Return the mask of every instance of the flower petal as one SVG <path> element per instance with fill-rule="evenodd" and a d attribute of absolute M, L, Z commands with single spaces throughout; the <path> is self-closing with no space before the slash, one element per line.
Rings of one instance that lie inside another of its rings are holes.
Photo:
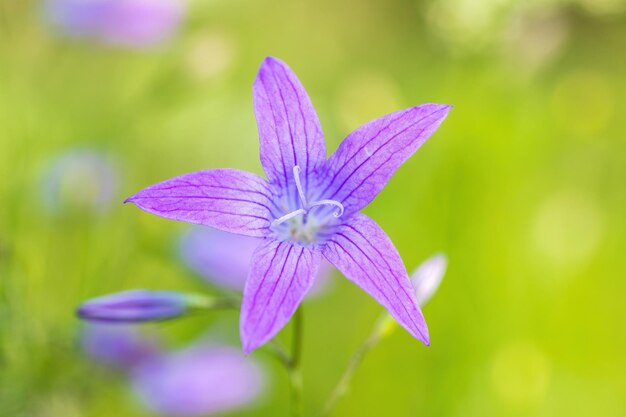
<path fill-rule="evenodd" d="M 358 212 L 350 218 L 348 222 L 339 227 L 335 235 L 323 245 L 322 253 L 328 261 L 335 265 L 339 271 L 373 297 L 412 335 L 427 345 L 429 344 L 428 330 L 424 319 L 417 302 L 409 277 L 400 257 L 392 242 L 382 229 L 373 220 Z"/>
<path fill-rule="evenodd" d="M 271 218 L 276 217 L 271 214 L 272 203 L 270 197 L 269 186 L 265 180 L 253 174 L 233 169 L 216 169 L 195 172 L 176 177 L 151 186 L 128 198 L 125 202 L 132 202 L 145 211 L 165 218 L 210 226 L 222 230 L 245 235 L 261 237 L 267 234 Z"/>
<path fill-rule="evenodd" d="M 297 165 L 302 169 L 306 189 L 309 174 L 319 168 L 325 163 L 326 153 L 323 133 L 316 113 L 306 91 L 296 76 L 284 62 L 272 57 L 267 57 L 262 64 L 253 86 L 254 108 L 260 136 L 260 158 L 265 172 L 270 181 L 285 188 L 293 181 L 293 168 Z"/>
<path fill-rule="evenodd" d="M 281 242 L 273 240 L 267 240 L 255 251 L 251 263 L 252 267 L 244 291 L 240 324 L 240 332 L 244 350 L 247 354 L 271 339 L 289 320 L 312 285 L 314 278 L 317 274 L 321 260 L 319 254 L 312 249 L 288 242 Z"/>
<path fill-rule="evenodd" d="M 408 159 L 428 138 L 444 120 L 451 106 L 436 104 L 426 104 L 399 111 L 369 122 L 349 134 L 329 159 L 327 168 L 328 184 L 325 190 L 320 194 L 320 198 L 340 201 L 344 206 L 346 215 L 356 212 L 370 203 L 386 184 L 398 167 Z"/>
<path fill-rule="evenodd" d="M 262 239 L 233 234 L 202 226 L 195 226 L 187 230 L 180 238 L 179 251 L 182 261 L 187 266 L 206 282 L 230 290 L 243 291 L 250 269 L 251 261 L 254 251 L 263 241 Z M 319 271 L 310 290 L 306 297 L 313 297 L 325 294 L 332 285 L 331 279 L 334 268 L 327 261 L 323 260 L 320 265 Z"/>

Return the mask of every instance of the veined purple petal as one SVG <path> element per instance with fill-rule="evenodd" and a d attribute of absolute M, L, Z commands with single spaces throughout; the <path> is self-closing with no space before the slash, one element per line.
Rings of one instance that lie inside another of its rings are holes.
<path fill-rule="evenodd" d="M 413 273 L 411 277 L 411 281 L 414 288 L 418 303 L 422 306 L 426 304 L 437 290 L 445 273 L 447 265 L 447 260 L 444 254 L 436 254 L 424 261 Z"/>
<path fill-rule="evenodd" d="M 257 247 L 262 243 L 262 239 L 238 235 L 206 227 L 196 226 L 186 231 L 180 240 L 179 250 L 182 261 L 197 274 L 208 282 L 224 288 L 236 290 L 243 290 L 249 273 L 253 254 Z M 321 295 L 329 285 L 332 267 L 327 261 L 323 260 L 312 287 L 307 296 Z"/>
<path fill-rule="evenodd" d="M 343 204 L 346 216 L 363 208 L 380 192 L 397 169 L 402 164 L 424 143 L 443 121 L 451 107 L 447 105 L 433 104 L 426 104 L 399 111 L 369 122 L 349 134 L 329 159 L 326 177 L 327 185 L 323 187 L 319 198 L 337 200 Z"/>
<path fill-rule="evenodd" d="M 381 228 L 372 220 L 360 213 L 356 213 L 344 224 L 338 228 L 336 234 L 323 245 L 322 252 L 326 259 L 334 265 L 349 279 L 359 286 L 374 298 L 412 335 L 427 345 L 429 344 L 428 330 L 416 298 L 409 278 L 400 256 L 389 238 Z"/>
<path fill-rule="evenodd" d="M 182 294 L 174 292 L 164 291 L 134 290 L 120 292 L 91 299 L 81 304 L 77 310 L 77 315 L 83 320 L 99 322 L 122 322 L 129 323 L 164 320 L 180 316 L 187 311 L 186 297 Z"/>
<path fill-rule="evenodd" d="M 161 347 L 157 339 L 145 335 L 132 326 L 117 325 L 91 324 L 85 327 L 81 335 L 81 343 L 84 350 L 89 356 L 95 360 L 104 364 L 127 370 L 133 368 L 139 364 L 152 359 L 160 355 Z"/>
<path fill-rule="evenodd" d="M 309 175 L 323 166 L 326 158 L 325 144 L 321 127 L 316 113 L 306 91 L 296 76 L 284 62 L 269 56 L 263 61 L 253 86 L 254 108 L 260 136 L 260 159 L 269 181 L 286 189 L 293 181 L 293 168 L 298 165 L 302 171 L 304 179 L 304 187 L 308 188 Z"/>
<path fill-rule="evenodd" d="M 221 413 L 251 405 L 259 396 L 262 391 L 264 379 L 261 369 L 251 358 L 246 358 L 240 350 L 225 346 L 200 344 L 182 351 L 161 356 L 155 360 L 147 362 L 134 369 L 131 376 L 134 390 L 145 405 L 150 409 L 160 414 L 175 417 L 195 417 Z"/>
<path fill-rule="evenodd" d="M 251 270 L 244 291 L 240 322 L 240 331 L 244 352 L 249 353 L 275 336 L 278 332 L 289 320 L 310 288 L 317 273 L 321 259 L 317 251 L 289 242 L 281 242 L 267 239 L 254 253 L 251 264 Z"/>
<path fill-rule="evenodd" d="M 225 231 L 251 236 L 261 237 L 267 234 L 270 221 L 275 217 L 271 214 L 272 206 L 268 182 L 256 175 L 233 169 L 215 169 L 196 172 L 179 176 L 151 186 L 139 192 L 126 200 L 135 204 L 144 211 L 169 219 L 210 226 Z"/>

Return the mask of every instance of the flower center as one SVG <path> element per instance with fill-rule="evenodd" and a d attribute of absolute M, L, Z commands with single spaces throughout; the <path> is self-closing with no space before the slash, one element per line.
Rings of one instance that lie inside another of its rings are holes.
<path fill-rule="evenodd" d="M 312 202 L 308 202 L 300 181 L 300 168 L 297 164 L 293 169 L 293 177 L 295 181 L 298 192 L 302 206 L 298 209 L 288 213 L 272 222 L 272 226 L 276 226 L 302 214 L 302 225 L 307 224 L 307 215 L 313 207 L 324 206 L 333 206 L 337 208 L 333 214 L 334 217 L 340 217 L 343 213 L 343 204 L 335 200 L 317 200 Z"/>

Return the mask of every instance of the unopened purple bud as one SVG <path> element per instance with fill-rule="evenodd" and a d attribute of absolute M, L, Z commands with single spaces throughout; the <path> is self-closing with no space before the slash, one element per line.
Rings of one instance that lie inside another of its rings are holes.
<path fill-rule="evenodd" d="M 187 297 L 183 294 L 166 291 L 134 290 L 130 290 L 91 299 L 80 305 L 77 310 L 77 314 L 80 318 L 88 321 L 128 323 L 165 320 L 180 316 L 187 312 L 188 308 Z"/>
<path fill-rule="evenodd" d="M 446 270 L 447 264 L 447 260 L 445 254 L 436 254 L 425 261 L 415 270 L 411 277 L 412 282 L 418 302 L 422 306 L 429 300 L 439 287 Z"/>

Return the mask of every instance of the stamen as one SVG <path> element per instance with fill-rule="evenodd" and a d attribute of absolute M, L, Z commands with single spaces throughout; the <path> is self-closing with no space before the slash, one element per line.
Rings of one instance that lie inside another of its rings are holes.
<path fill-rule="evenodd" d="M 339 217 L 343 214 L 344 210 L 344 206 L 339 202 L 335 200 L 320 200 L 318 201 L 314 201 L 316 202 L 310 204 L 309 207 L 310 208 L 317 206 L 326 205 L 330 205 L 334 206 L 338 208 L 338 210 L 333 213 L 334 217 L 338 218 Z"/>
<path fill-rule="evenodd" d="M 306 214 L 307 211 L 303 209 L 298 209 L 283 216 L 279 218 L 272 221 L 272 225 L 275 226 L 301 214 Z"/>
<path fill-rule="evenodd" d="M 271 225 L 275 226 L 285 222 L 299 215 L 303 215 L 302 224 L 307 223 L 307 214 L 311 208 L 319 206 L 328 205 L 336 207 L 338 209 L 332 215 L 337 218 L 343 215 L 344 211 L 344 206 L 339 202 L 335 200 L 319 200 L 309 204 L 306 199 L 305 193 L 300 180 L 300 175 L 301 171 L 300 167 L 297 165 L 293 167 L 293 174 L 298 194 L 302 204 L 302 208 L 296 210 L 286 214 L 279 218 L 272 221 Z"/>
<path fill-rule="evenodd" d="M 297 165 L 293 167 L 293 172 L 297 190 L 303 206 L 305 208 L 307 208 L 307 203 L 306 199 L 302 185 L 300 181 L 300 175 L 299 175 L 301 171 L 300 167 Z"/>

